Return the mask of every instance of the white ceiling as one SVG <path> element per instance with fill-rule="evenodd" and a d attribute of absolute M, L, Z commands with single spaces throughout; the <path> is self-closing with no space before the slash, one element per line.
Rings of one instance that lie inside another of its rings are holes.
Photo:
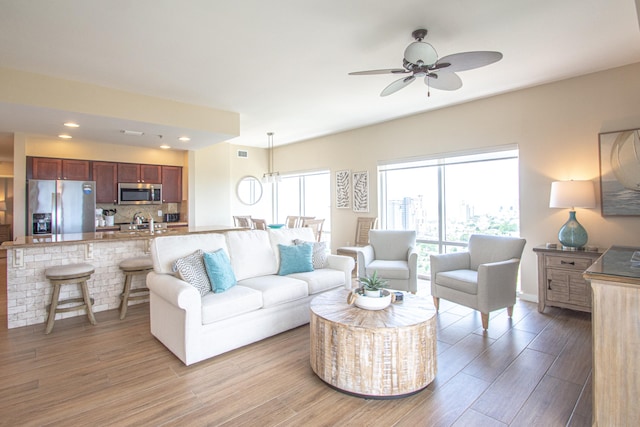
<path fill-rule="evenodd" d="M 640 34 L 635 0 L 452 0 L 328 0 L 303 2 L 299 0 L 0 0 L 0 67 L 27 71 L 151 96 L 240 113 L 240 136 L 229 141 L 235 144 L 264 147 L 267 143 L 266 132 L 275 131 L 275 145 L 295 142 L 510 91 L 576 76 L 640 61 Z M 397 75 L 349 76 L 350 71 L 401 67 L 403 51 L 412 40 L 411 32 L 419 27 L 430 30 L 425 40 L 434 46 L 440 57 L 462 51 L 495 50 L 504 53 L 503 60 L 489 66 L 459 73 L 465 85 L 456 92 L 432 90 L 429 98 L 421 80 L 386 98 L 378 95 Z M 0 103 L 0 131 L 53 135 L 60 133 L 60 122 L 69 118 L 69 113 Z M 116 143 L 137 144 L 114 130 L 133 125 L 99 117 L 83 117 L 82 138 Z M 188 148 L 195 149 L 217 141 L 215 135 L 195 134 Z M 148 127 L 151 134 L 163 135 L 166 141 L 184 130 Z"/>

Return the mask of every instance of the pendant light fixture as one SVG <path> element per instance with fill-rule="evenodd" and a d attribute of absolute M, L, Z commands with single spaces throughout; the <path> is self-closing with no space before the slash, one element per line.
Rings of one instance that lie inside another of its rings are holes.
<path fill-rule="evenodd" d="M 273 138 L 274 132 L 267 132 L 268 139 L 269 161 L 268 173 L 263 174 L 262 183 L 270 183 L 281 182 L 281 177 L 279 172 L 273 172 L 273 165 L 274 161 L 273 160 L 274 156 L 273 151 Z"/>

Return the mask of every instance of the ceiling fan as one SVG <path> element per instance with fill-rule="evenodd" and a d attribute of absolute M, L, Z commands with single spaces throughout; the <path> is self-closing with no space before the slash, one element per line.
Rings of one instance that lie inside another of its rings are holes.
<path fill-rule="evenodd" d="M 438 55 L 432 45 L 423 41 L 428 32 L 425 28 L 413 31 L 412 36 L 416 41 L 411 43 L 404 51 L 403 68 L 384 69 L 352 72 L 348 75 L 400 74 L 411 74 L 393 82 L 383 89 L 379 96 L 383 97 L 394 93 L 410 84 L 418 77 L 423 77 L 426 85 L 435 89 L 453 91 L 462 87 L 462 81 L 456 72 L 470 70 L 491 64 L 498 61 L 503 57 L 502 53 L 493 51 L 477 51 L 456 53 L 438 59 Z"/>

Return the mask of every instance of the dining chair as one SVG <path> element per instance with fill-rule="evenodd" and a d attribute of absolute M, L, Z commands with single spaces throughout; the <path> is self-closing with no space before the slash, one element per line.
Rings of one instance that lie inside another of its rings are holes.
<path fill-rule="evenodd" d="M 301 216 L 299 217 L 298 218 L 298 222 L 296 226 L 297 227 L 304 227 L 304 222 L 307 220 L 311 220 L 315 219 L 315 216 Z"/>
<path fill-rule="evenodd" d="M 285 222 L 287 228 L 296 228 L 298 224 L 299 220 L 299 216 L 287 216 Z"/>
<path fill-rule="evenodd" d="M 321 237 L 324 220 L 325 219 L 305 219 L 302 223 L 302 227 L 308 227 L 312 229 L 314 233 L 315 238 L 319 243 L 321 241 Z"/>
<path fill-rule="evenodd" d="M 355 242 L 355 246 L 359 247 L 363 247 L 369 245 L 369 234 L 370 230 L 377 228 L 377 217 L 358 217 L 357 222 Z"/>
<path fill-rule="evenodd" d="M 251 216 L 233 216 L 234 222 L 234 226 L 239 227 L 249 228 L 253 228 L 253 225 Z"/>
<path fill-rule="evenodd" d="M 262 219 L 252 219 L 253 224 L 253 228 L 259 230 L 265 230 L 267 229 L 267 225 L 266 220 Z"/>

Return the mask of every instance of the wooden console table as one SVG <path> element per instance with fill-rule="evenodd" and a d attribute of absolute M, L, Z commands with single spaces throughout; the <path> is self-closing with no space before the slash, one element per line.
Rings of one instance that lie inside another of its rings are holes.
<path fill-rule="evenodd" d="M 584 277 L 591 282 L 593 293 L 592 328 L 593 340 L 593 426 L 640 426 L 640 406 L 637 401 L 640 394 L 640 267 L 631 263 L 632 254 L 640 248 L 613 246 L 608 250 L 584 273 Z"/>
<path fill-rule="evenodd" d="M 340 289 L 319 295 L 311 301 L 310 340 L 311 368 L 321 379 L 334 388 L 362 397 L 374 397 L 381 398 L 405 396 L 422 390 L 435 378 L 437 362 L 436 357 L 436 313 L 431 300 L 405 293 L 403 303 L 395 303 L 382 310 L 366 310 L 347 303 L 348 290 Z"/>

